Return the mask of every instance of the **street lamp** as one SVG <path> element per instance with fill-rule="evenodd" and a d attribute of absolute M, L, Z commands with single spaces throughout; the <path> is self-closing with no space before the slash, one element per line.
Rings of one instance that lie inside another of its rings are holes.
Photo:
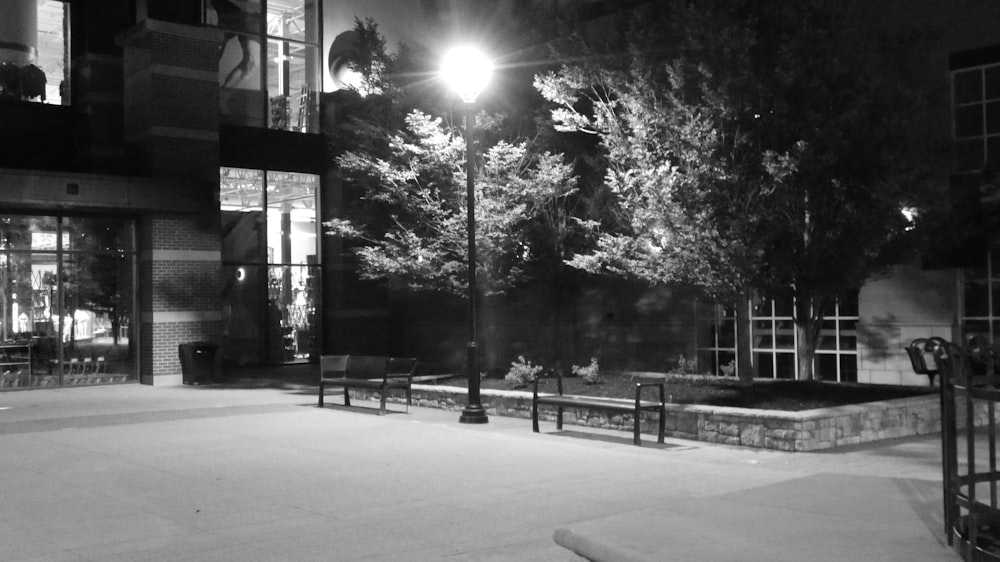
<path fill-rule="evenodd" d="M 487 423 L 488 419 L 480 399 L 480 381 L 477 334 L 476 242 L 475 237 L 474 148 L 475 121 L 474 102 L 488 81 L 492 70 L 492 63 L 483 53 L 473 47 L 463 46 L 452 49 L 446 53 L 442 64 L 441 77 L 460 97 L 465 105 L 467 160 L 466 164 L 467 178 L 467 215 L 468 261 L 469 339 L 467 352 L 468 401 L 459 419 L 459 423 Z"/>

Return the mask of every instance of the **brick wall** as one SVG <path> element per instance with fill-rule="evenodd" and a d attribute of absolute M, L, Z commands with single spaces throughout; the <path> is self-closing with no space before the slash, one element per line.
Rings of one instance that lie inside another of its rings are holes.
<path fill-rule="evenodd" d="M 217 29 L 146 20 L 129 31 L 123 39 L 125 79 L 125 124 L 127 148 L 135 168 L 133 173 L 190 180 L 194 186 L 210 189 L 217 185 L 219 154 L 219 98 L 217 60 L 218 46 L 223 36 Z"/>
<path fill-rule="evenodd" d="M 144 217 L 140 222 L 139 235 L 141 248 L 139 266 L 141 324 L 140 335 L 141 363 L 140 368 L 141 380 L 148 384 L 176 384 L 182 381 L 182 371 L 178 353 L 178 345 L 198 341 L 206 341 L 218 344 L 221 331 L 221 307 L 219 293 L 221 242 L 216 212 L 212 211 L 204 216 L 190 215 L 165 215 Z"/>

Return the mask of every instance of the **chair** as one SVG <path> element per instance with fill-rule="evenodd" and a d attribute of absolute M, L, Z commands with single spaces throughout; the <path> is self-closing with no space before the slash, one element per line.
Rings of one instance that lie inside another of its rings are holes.
<path fill-rule="evenodd" d="M 104 355 L 95 357 L 94 372 L 97 374 L 101 374 L 105 372 L 107 367 L 106 359 Z"/>
<path fill-rule="evenodd" d="M 81 367 L 80 374 L 88 375 L 95 372 L 94 367 L 94 362 L 93 358 L 89 357 L 83 358 Z"/>

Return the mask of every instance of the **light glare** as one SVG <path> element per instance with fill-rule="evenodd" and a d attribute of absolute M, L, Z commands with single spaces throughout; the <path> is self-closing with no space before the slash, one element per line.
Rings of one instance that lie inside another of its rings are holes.
<path fill-rule="evenodd" d="M 474 47 L 466 45 L 454 48 L 446 53 L 442 62 L 441 77 L 461 98 L 466 103 L 473 103 L 489 81 L 494 66 L 486 55 Z"/>

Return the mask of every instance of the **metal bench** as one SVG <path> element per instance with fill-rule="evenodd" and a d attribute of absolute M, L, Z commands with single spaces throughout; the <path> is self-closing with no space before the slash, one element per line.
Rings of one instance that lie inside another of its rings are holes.
<path fill-rule="evenodd" d="M 532 426 L 534 432 L 539 432 L 538 417 L 539 405 L 555 406 L 556 410 L 556 429 L 561 430 L 563 426 L 563 413 L 566 408 L 600 410 L 633 414 L 633 443 L 637 446 L 641 445 L 640 434 L 640 416 L 642 411 L 658 412 L 658 443 L 664 443 L 665 425 L 664 382 L 636 383 L 635 401 L 608 398 L 564 395 L 561 375 L 557 375 L 557 395 L 546 394 L 538 395 L 538 378 L 534 380 L 532 406 Z M 644 387 L 659 387 L 659 401 L 641 400 L 641 392 Z"/>
<path fill-rule="evenodd" d="M 320 373 L 318 397 L 318 407 L 324 407 L 324 392 L 326 387 L 330 386 L 343 388 L 345 406 L 351 406 L 349 388 L 363 388 L 377 391 L 380 396 L 380 415 L 385 415 L 387 391 L 391 389 L 405 390 L 407 409 L 412 403 L 412 381 L 417 362 L 416 358 L 402 358 L 379 356 L 351 355 L 323 355 L 320 360 Z"/>

